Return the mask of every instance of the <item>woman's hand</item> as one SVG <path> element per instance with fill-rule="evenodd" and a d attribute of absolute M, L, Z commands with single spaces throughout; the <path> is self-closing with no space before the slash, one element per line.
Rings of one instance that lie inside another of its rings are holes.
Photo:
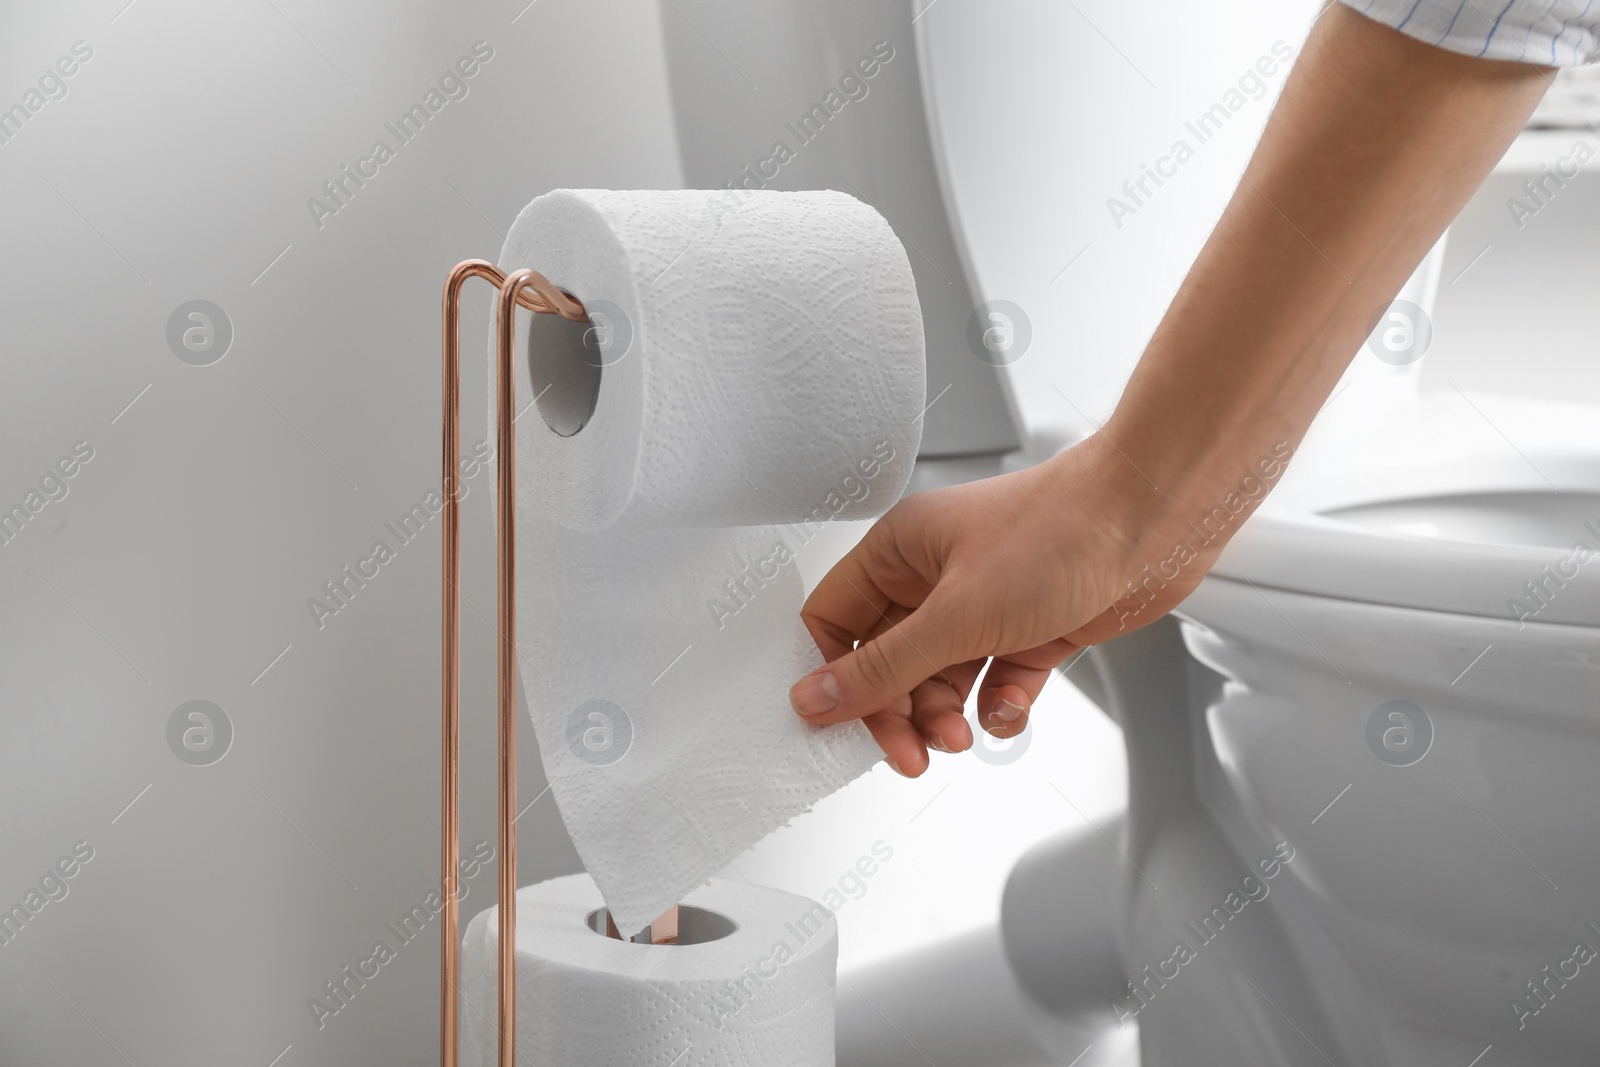
<path fill-rule="evenodd" d="M 1161 538 L 1141 518 L 1160 507 L 1156 492 L 1105 437 L 1097 435 L 1039 466 L 1009 475 L 913 495 L 889 511 L 814 590 L 801 615 L 829 664 L 798 682 L 790 691 L 795 710 L 817 724 L 863 719 L 896 770 L 913 778 L 927 768 L 929 749 L 963 752 L 973 740 L 961 709 L 981 673 L 979 722 L 996 737 L 1012 737 L 1026 726 L 1028 711 L 1054 668 L 1081 647 L 1159 618 L 1197 584 L 1203 565 L 1166 584 L 1154 602 L 1113 607 L 1129 593 L 1128 580 L 1153 558 Z"/>

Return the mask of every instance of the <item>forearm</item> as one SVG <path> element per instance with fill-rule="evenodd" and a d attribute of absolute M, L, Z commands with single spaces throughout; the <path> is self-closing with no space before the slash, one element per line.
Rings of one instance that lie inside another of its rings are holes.
<path fill-rule="evenodd" d="M 1469 58 L 1421 44 L 1337 5 L 1320 17 L 1236 193 L 1159 326 L 1103 434 L 1138 472 L 1130 472 L 1136 524 L 1157 513 L 1181 524 L 1212 508 L 1281 445 L 1295 447 L 1366 335 L 1376 312 L 1388 302 L 1502 155 L 1549 84 L 1549 69 Z"/>

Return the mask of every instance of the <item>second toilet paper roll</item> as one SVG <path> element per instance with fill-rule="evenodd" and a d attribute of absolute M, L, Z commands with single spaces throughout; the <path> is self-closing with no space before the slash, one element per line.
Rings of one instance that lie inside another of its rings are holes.
<path fill-rule="evenodd" d="M 539 349 L 555 320 L 534 325 L 533 376 L 519 367 L 516 408 L 528 414 L 518 423 L 518 642 L 523 680 L 547 774 L 575 845 L 624 932 L 636 931 L 758 840 L 871 766 L 880 754 L 862 726 L 812 727 L 791 713 L 786 688 L 822 661 L 797 615 L 804 595 L 794 560 L 822 521 L 875 517 L 900 498 L 917 452 L 925 393 L 922 321 L 906 253 L 880 215 L 843 193 L 557 191 L 534 200 L 518 217 L 500 259 L 503 270 L 532 266 L 583 301 L 592 318 L 590 369 L 567 381 L 556 354 Z"/>
<path fill-rule="evenodd" d="M 592 928 L 601 896 L 588 876 L 574 874 L 518 890 L 515 965 L 518 988 L 516 1038 L 520 1063 L 658 1067 L 830 1067 L 833 1063 L 837 924 L 831 912 L 816 902 L 776 890 L 716 881 L 688 895 L 680 909 L 680 945 L 644 945 L 610 939 Z M 470 1067 L 491 1067 L 496 1063 L 497 911 L 492 908 L 474 917 L 463 938 L 462 1063 Z"/>

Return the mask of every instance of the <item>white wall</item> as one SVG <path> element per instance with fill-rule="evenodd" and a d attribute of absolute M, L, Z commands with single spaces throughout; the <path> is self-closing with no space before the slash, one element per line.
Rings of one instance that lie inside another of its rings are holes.
<path fill-rule="evenodd" d="M 1497 393 L 1600 404 L 1600 343 L 1596 343 L 1593 308 L 1596 278 L 1600 276 L 1600 163 L 1592 160 L 1559 187 L 1547 182 L 1543 206 L 1523 188 L 1544 164 L 1571 173 L 1580 154 L 1574 147 L 1585 144 L 1591 156 L 1600 151 L 1600 136 L 1583 129 L 1525 136 L 1451 226 L 1435 316 L 1433 345 L 1421 364 L 1421 388 L 1454 398 L 1456 388 L 1470 394 Z"/>
<path fill-rule="evenodd" d="M 306 604 L 341 567 L 359 560 L 437 482 L 439 285 L 451 264 L 471 256 L 495 257 L 516 209 L 551 186 L 679 186 L 655 4 L 646 0 L 473 0 L 469 3 L 149 0 L 57 4 L 34 0 L 0 8 L 0 106 L 10 106 L 79 40 L 94 52 L 0 151 L 0 506 L 10 508 L 80 440 L 94 455 L 0 553 L 0 909 L 21 903 L 49 866 L 84 840 L 94 855 L 0 952 L 0 1063 L 279 1064 L 431 1063 L 436 1050 L 436 923 L 319 1029 L 306 1001 L 347 964 L 356 964 L 437 879 L 438 519 L 319 630 Z M 397 117 L 480 39 L 494 58 L 321 229 L 305 204 L 344 163 L 354 165 Z M 492 631 L 466 607 L 468 756 L 480 770 L 467 792 L 463 841 L 492 839 Z M 169 314 L 195 297 L 220 304 L 234 327 L 231 350 L 209 367 L 180 362 L 164 338 Z M 227 757 L 208 767 L 185 765 L 167 746 L 168 717 L 192 698 L 220 705 L 236 733 Z M 577 867 L 548 797 L 520 821 L 523 882 Z M 479 611 L 494 613 L 487 476 L 466 499 L 466 594 Z M 476 292 L 466 342 L 466 444 L 483 437 L 485 291 Z M 532 745 L 523 745 L 523 797 L 543 788 Z M 469 914 L 491 901 L 494 873 L 481 873 L 465 907 Z"/>

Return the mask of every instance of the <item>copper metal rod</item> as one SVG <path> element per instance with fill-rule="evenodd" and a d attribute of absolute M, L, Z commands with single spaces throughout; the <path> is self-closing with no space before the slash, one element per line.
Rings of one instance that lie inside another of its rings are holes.
<path fill-rule="evenodd" d="M 441 1067 L 456 1067 L 458 1034 L 459 932 L 458 860 L 459 856 L 459 493 L 459 341 L 460 291 L 469 277 L 483 277 L 501 288 L 496 310 L 498 574 L 500 647 L 498 676 L 499 822 L 500 857 L 499 914 L 499 1062 L 502 1067 L 515 1066 L 515 784 L 514 429 L 515 309 L 519 306 L 578 322 L 588 321 L 583 305 L 533 270 L 519 270 L 509 277 L 485 260 L 468 260 L 457 265 L 448 276 L 443 292 L 442 391 L 444 522 L 442 558 L 442 645 L 441 887 L 444 906 L 441 929 Z"/>
<path fill-rule="evenodd" d="M 443 292 L 442 475 L 445 501 L 442 543 L 442 746 L 441 893 L 444 905 L 441 921 L 441 1067 L 457 1067 L 459 954 L 458 787 L 459 747 L 459 515 L 459 341 L 460 291 L 469 277 L 483 277 L 498 284 L 503 275 L 497 268 L 483 260 L 470 260 L 457 265 L 448 276 Z"/>
<path fill-rule="evenodd" d="M 501 1067 L 515 1067 L 515 942 L 516 842 L 513 820 L 516 804 L 515 753 L 515 608 L 514 441 L 515 323 L 518 292 L 526 287 L 532 272 L 526 269 L 513 272 L 502 284 L 497 308 L 496 413 L 498 616 L 500 635 L 498 666 L 498 742 L 500 846 L 499 880 L 499 1063 Z"/>

